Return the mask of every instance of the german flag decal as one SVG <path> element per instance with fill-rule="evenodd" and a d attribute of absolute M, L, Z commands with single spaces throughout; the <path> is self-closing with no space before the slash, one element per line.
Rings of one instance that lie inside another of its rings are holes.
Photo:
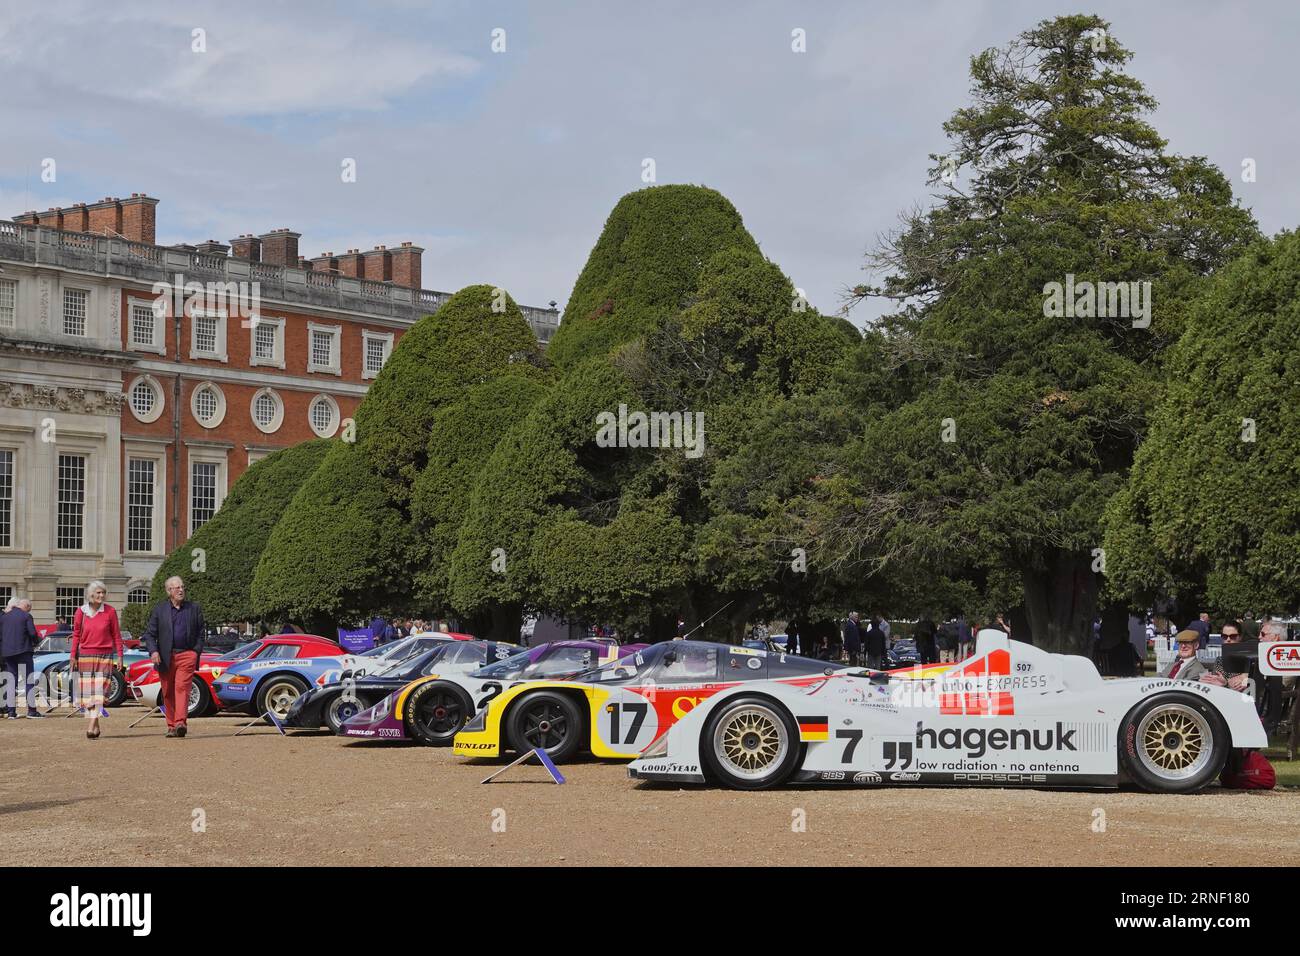
<path fill-rule="evenodd" d="M 828 716 L 801 716 L 797 718 L 801 742 L 827 741 L 829 737 Z"/>

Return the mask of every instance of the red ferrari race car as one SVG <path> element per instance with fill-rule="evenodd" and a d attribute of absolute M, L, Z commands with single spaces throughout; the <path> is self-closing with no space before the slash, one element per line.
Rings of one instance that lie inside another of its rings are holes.
<path fill-rule="evenodd" d="M 254 640 L 226 653 L 203 653 L 191 687 L 187 716 L 196 717 L 215 713 L 224 707 L 215 690 L 212 682 L 233 663 L 253 659 L 284 659 L 341 656 L 346 653 L 336 642 L 319 636 L 302 634 L 283 634 Z M 150 707 L 157 706 L 161 689 L 161 680 L 151 660 L 143 660 L 129 666 L 127 673 L 128 687 L 132 697 Z"/>

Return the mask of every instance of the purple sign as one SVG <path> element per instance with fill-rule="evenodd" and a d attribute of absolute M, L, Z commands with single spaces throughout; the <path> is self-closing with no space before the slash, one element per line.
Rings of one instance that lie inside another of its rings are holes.
<path fill-rule="evenodd" d="M 347 630 L 342 628 L 337 628 L 338 642 L 348 652 L 356 654 L 372 649 L 375 645 L 374 636 L 369 628 Z"/>

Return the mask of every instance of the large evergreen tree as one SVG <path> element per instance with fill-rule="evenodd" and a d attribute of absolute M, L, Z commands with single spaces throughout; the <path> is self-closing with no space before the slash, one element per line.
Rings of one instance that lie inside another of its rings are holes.
<path fill-rule="evenodd" d="M 458 291 L 435 314 L 421 319 L 404 335 L 357 411 L 355 442 L 339 441 L 290 503 L 274 531 L 254 577 L 254 603 L 262 613 L 300 619 L 319 627 L 325 622 L 380 611 L 429 612 L 443 609 L 444 597 L 431 591 L 438 573 L 430 571 L 434 552 L 447 536 L 441 523 L 456 517 L 456 505 L 443 500 L 433 486 L 447 475 L 421 480 L 427 468 L 473 468 L 484 453 L 477 435 L 469 447 L 448 444 L 466 439 L 466 432 L 449 424 L 448 414 L 470 394 L 495 387 L 501 377 L 519 383 L 542 378 L 540 347 L 516 303 L 501 289 L 479 284 Z M 483 427 L 498 427 L 482 418 Z"/>
<path fill-rule="evenodd" d="M 881 322 L 874 373 L 894 405 L 869 417 L 862 439 L 849 448 L 822 527 L 884 565 L 990 587 L 1012 575 L 1021 586 L 1034 640 L 1057 650 L 1085 651 L 1098 603 L 1102 509 L 1124 481 L 1161 378 L 1155 359 L 1184 327 L 1187 305 L 1201 281 L 1256 235 L 1252 217 L 1233 202 L 1228 181 L 1202 159 L 1173 156 L 1145 118 L 1156 103 L 1124 66 L 1132 57 L 1097 16 L 1064 16 L 1038 24 L 1004 49 L 988 50 L 971 60 L 972 102 L 945 123 L 951 151 L 934 157 L 930 183 L 939 191 L 933 208 L 912 213 L 871 262 L 888 275 L 881 286 L 858 288 L 857 297 L 885 296 L 901 306 Z M 1083 298 L 1058 309 L 1048 290 L 1069 283 L 1150 282 L 1150 327 L 1137 309 L 1090 309 Z"/>
<path fill-rule="evenodd" d="M 1216 275 L 1205 295 L 1194 303 L 1183 337 L 1168 353 L 1161 399 L 1152 414 L 1149 432 L 1137 454 L 1128 483 L 1109 504 L 1105 543 L 1110 581 L 1120 593 L 1139 601 L 1168 596 L 1239 614 L 1249 611 L 1293 612 L 1300 603 L 1300 384 L 1294 354 L 1300 338 L 1300 234 L 1284 233 L 1272 240 L 1262 240 Z"/>
<path fill-rule="evenodd" d="M 680 613 L 691 623 L 727 606 L 714 633 L 734 631 L 771 594 L 808 582 L 787 572 L 795 562 L 781 533 L 780 481 L 769 482 L 763 494 L 746 495 L 733 479 L 713 482 L 721 464 L 744 456 L 748 443 L 762 436 L 758 423 L 770 404 L 809 395 L 824 386 L 857 337 L 849 325 L 804 308 L 787 277 L 763 257 L 729 202 L 711 189 L 668 185 L 632 193 L 617 204 L 579 280 L 550 353 L 564 375 L 527 417 L 497 445 L 474 491 L 451 566 L 452 596 L 462 611 L 474 611 L 486 602 L 514 602 L 584 619 L 611 622 L 658 637 L 670 636 Z M 599 439 L 598 416 L 616 413 L 621 404 L 629 410 L 703 416 L 704 436 L 698 455 L 683 448 L 609 447 Z M 798 450 L 790 445 L 762 466 L 787 469 L 786 484 L 815 466 L 787 462 Z"/>
<path fill-rule="evenodd" d="M 163 561 L 151 582 L 151 602 L 161 601 L 165 596 L 165 580 L 175 574 L 185 579 L 188 598 L 202 604 L 207 620 L 214 623 L 247 621 L 259 618 L 251 598 L 253 575 L 275 525 L 299 489 L 325 458 L 330 443 L 320 438 L 274 452 L 249 467 L 234 484 L 217 514 Z"/>

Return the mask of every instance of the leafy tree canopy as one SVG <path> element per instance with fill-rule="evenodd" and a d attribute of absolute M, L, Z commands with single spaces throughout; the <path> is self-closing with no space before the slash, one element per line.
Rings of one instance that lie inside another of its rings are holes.
<path fill-rule="evenodd" d="M 1300 336 L 1300 235 L 1288 231 L 1271 240 L 1260 240 L 1243 256 L 1220 271 L 1190 311 L 1186 331 L 1167 356 L 1162 393 L 1125 488 L 1110 502 L 1106 525 L 1107 575 L 1118 592 L 1140 602 L 1167 595 L 1198 601 L 1228 613 L 1293 611 L 1300 603 L 1300 427 L 1300 385 L 1294 355 Z"/>
<path fill-rule="evenodd" d="M 236 480 L 217 514 L 163 561 L 151 582 L 151 603 L 165 599 L 165 580 L 176 574 L 186 581 L 187 597 L 203 606 L 206 619 L 214 623 L 254 620 L 257 616 L 251 596 L 253 575 L 274 527 L 302 484 L 312 475 L 327 453 L 329 441 L 317 439 L 274 452 L 251 466 Z"/>

